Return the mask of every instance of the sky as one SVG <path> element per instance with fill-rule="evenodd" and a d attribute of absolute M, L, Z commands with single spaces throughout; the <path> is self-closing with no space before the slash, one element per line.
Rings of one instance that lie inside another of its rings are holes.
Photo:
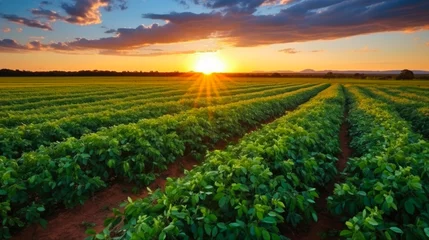
<path fill-rule="evenodd" d="M 222 61 L 225 72 L 281 71 L 285 70 L 298 71 L 305 69 L 326 70 L 391 70 L 398 69 L 429 70 L 429 0 L 199 0 L 0 0 L 0 68 L 40 71 L 51 70 L 95 70 L 134 71 L 194 71 L 202 56 L 210 54 Z"/>

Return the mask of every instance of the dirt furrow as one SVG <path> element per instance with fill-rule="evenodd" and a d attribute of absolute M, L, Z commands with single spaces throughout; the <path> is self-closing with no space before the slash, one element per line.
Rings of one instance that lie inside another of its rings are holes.
<path fill-rule="evenodd" d="M 112 215 L 112 208 L 116 208 L 129 197 L 133 199 L 143 198 L 147 196 L 149 192 L 145 189 L 135 195 L 133 190 L 137 185 L 129 183 L 116 183 L 108 188 L 95 194 L 91 200 L 86 201 L 84 205 L 78 206 L 72 209 L 59 211 L 59 213 L 51 217 L 48 221 L 47 229 L 43 229 L 40 225 L 33 225 L 28 227 L 11 239 L 14 240 L 81 240 L 87 237 L 85 233 L 87 228 L 93 228 L 98 231 L 103 230 L 103 223 L 105 218 Z M 166 171 L 162 172 L 156 180 L 148 186 L 151 190 L 164 189 L 168 178 L 177 178 L 184 175 L 184 170 L 189 170 L 201 163 L 191 156 L 187 155 L 170 164 Z M 240 137 L 234 137 L 225 141 L 219 142 L 214 148 L 214 150 L 223 150 L 230 144 L 235 144 L 242 138 Z M 274 117 L 263 122 L 258 126 L 250 128 L 247 133 L 255 131 L 265 124 L 269 124 L 278 118 Z M 293 109 L 289 109 L 286 111 L 293 111 Z"/>
<path fill-rule="evenodd" d="M 315 208 L 318 214 L 318 221 L 297 230 L 289 229 L 289 234 L 286 235 L 292 240 L 296 240 L 339 239 L 339 231 L 343 228 L 343 224 L 338 217 L 332 215 L 329 211 L 327 205 L 327 199 L 333 192 L 335 183 L 339 183 L 342 175 L 338 174 L 335 180 L 329 184 L 320 192 L 320 196 L 316 201 Z M 346 166 L 348 158 L 352 155 L 352 150 L 350 147 L 350 143 L 351 139 L 348 132 L 349 128 L 349 125 L 347 121 L 348 115 L 348 108 L 345 109 L 343 122 L 341 126 L 339 135 L 341 151 L 338 156 L 337 169 L 340 174 Z"/>

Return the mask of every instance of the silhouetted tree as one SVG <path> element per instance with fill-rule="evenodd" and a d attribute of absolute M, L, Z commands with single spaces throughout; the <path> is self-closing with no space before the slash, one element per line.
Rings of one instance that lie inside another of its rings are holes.
<path fill-rule="evenodd" d="M 400 74 L 395 78 L 398 80 L 410 80 L 414 79 L 414 73 L 411 71 L 407 69 L 403 69 L 405 70 L 402 70 Z"/>
<path fill-rule="evenodd" d="M 273 73 L 272 72 L 271 77 L 281 77 L 283 76 L 279 73 Z"/>
<path fill-rule="evenodd" d="M 325 74 L 324 78 L 330 79 L 335 77 L 336 76 L 332 73 L 334 72 L 329 72 Z"/>

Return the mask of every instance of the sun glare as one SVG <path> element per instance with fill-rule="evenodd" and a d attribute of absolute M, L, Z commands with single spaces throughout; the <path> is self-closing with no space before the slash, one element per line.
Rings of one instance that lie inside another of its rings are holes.
<path fill-rule="evenodd" d="M 200 53 L 198 56 L 194 70 L 197 72 L 201 72 L 207 75 L 217 72 L 224 72 L 225 70 L 225 65 L 223 61 L 218 57 L 216 53 Z"/>

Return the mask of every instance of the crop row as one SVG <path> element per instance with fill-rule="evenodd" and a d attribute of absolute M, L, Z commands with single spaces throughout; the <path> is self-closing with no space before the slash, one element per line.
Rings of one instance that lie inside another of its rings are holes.
<path fill-rule="evenodd" d="M 62 141 L 69 137 L 79 137 L 84 134 L 98 131 L 101 127 L 108 127 L 121 124 L 126 124 L 136 122 L 142 119 L 153 118 L 159 117 L 166 114 L 173 114 L 188 110 L 197 106 L 205 106 L 229 103 L 259 97 L 264 97 L 296 90 L 304 86 L 299 85 L 290 87 L 271 90 L 234 96 L 226 98 L 221 97 L 195 100 L 191 95 L 188 99 L 183 99 L 179 101 L 161 102 L 147 100 L 152 103 L 140 104 L 134 104 L 134 106 L 125 110 L 119 110 L 105 111 L 89 114 L 71 116 L 54 121 L 48 121 L 38 124 L 23 125 L 16 128 L 6 129 L 0 129 L 0 135 L 2 138 L 0 141 L 0 149 L 1 155 L 12 158 L 19 157 L 22 153 L 34 150 L 43 145 L 48 145 L 53 142 Z"/>
<path fill-rule="evenodd" d="M 99 91 L 106 91 L 116 89 L 130 88 L 130 85 L 119 86 L 117 85 L 91 85 L 89 84 L 84 87 L 80 86 L 44 87 L 29 88 L 31 87 L 17 88 L 1 88 L 0 91 L 1 94 L 0 99 L 13 99 L 24 98 L 29 96 L 34 97 L 43 97 L 41 96 L 49 97 L 58 95 L 69 96 L 67 95 L 82 94 L 89 93 Z"/>
<path fill-rule="evenodd" d="M 86 96 L 86 95 L 79 97 L 74 97 L 62 99 L 54 100 L 45 100 L 33 102 L 29 102 L 20 104 L 9 105 L 1 106 L 0 109 L 2 111 L 19 111 L 24 110 L 41 108 L 51 106 L 64 105 L 80 103 L 86 103 L 109 99 L 115 99 L 113 98 L 119 99 L 124 97 L 133 96 L 137 96 L 142 93 L 149 92 L 155 90 L 161 90 L 165 91 L 165 88 L 161 88 L 156 86 L 150 86 L 152 87 L 147 87 L 139 89 L 132 91 L 126 90 L 116 93 L 108 95 L 92 95 Z"/>
<path fill-rule="evenodd" d="M 0 113 L 0 117 L 8 116 L 11 114 L 45 114 L 58 111 L 68 111 L 72 109 L 81 108 L 101 106 L 111 105 L 115 105 L 119 102 L 126 102 L 130 101 L 143 100 L 147 97 L 155 97 L 155 95 L 159 97 L 163 97 L 175 95 L 178 96 L 182 94 L 187 94 L 189 90 L 183 89 L 181 90 L 175 89 L 170 91 L 161 90 L 158 92 L 155 91 L 150 93 L 148 92 L 149 95 L 137 95 L 131 94 L 131 96 L 126 97 L 119 99 L 110 99 L 87 103 L 80 103 L 52 106 L 39 107 L 36 109 L 17 110 L 3 113 L 4 112 Z M 230 90 L 232 91 L 247 91 L 245 90 L 251 87 L 242 87 L 240 88 Z M 258 88 L 256 85 L 251 88 Z M 204 92 L 205 96 L 207 94 L 205 90 Z"/>
<path fill-rule="evenodd" d="M 46 108 L 42 111 L 31 111 L 17 112 L 6 112 L 1 115 L 6 115 L 8 116 L 0 119 L 0 125 L 7 127 L 13 127 L 23 124 L 34 123 L 38 123 L 46 121 L 51 121 L 55 119 L 59 119 L 65 117 L 70 117 L 74 115 L 80 115 L 88 113 L 99 112 L 109 110 L 122 110 L 130 108 L 134 106 L 152 102 L 154 101 L 158 102 L 176 101 L 185 98 L 207 97 L 206 91 L 200 94 L 199 93 L 189 94 L 184 90 L 176 90 L 166 91 L 166 89 L 160 89 L 156 91 L 155 90 L 149 91 L 144 94 L 117 99 L 102 100 L 94 103 L 66 105 Z M 223 91 L 219 91 L 217 95 L 226 95 L 246 93 L 271 89 L 279 87 L 280 86 L 271 86 L 269 87 L 262 87 L 242 88 Z"/>
<path fill-rule="evenodd" d="M 243 101 L 219 106 L 195 109 L 173 116 L 168 115 L 155 119 L 142 120 L 135 124 L 121 125 L 92 134 L 84 135 L 81 139 L 70 138 L 65 141 L 46 148 L 42 146 L 38 151 L 26 153 L 16 161 L 0 157 L 0 176 L 3 176 L 0 191 L 0 212 L 3 218 L 1 233 L 3 237 L 8 236 L 8 228 L 13 227 L 21 227 L 28 223 L 40 222 L 43 226 L 47 222 L 40 217 L 43 212 L 52 210 L 54 206 L 61 205 L 70 207 L 83 202 L 96 191 L 106 186 L 106 182 L 115 177 L 125 178 L 145 186 L 155 179 L 157 172 L 164 170 L 169 163 L 184 155 L 185 150 L 195 155 L 203 154 L 207 149 L 218 141 L 225 140 L 232 136 L 242 135 L 250 128 L 258 124 L 262 121 L 282 114 L 285 109 L 293 108 L 306 101 L 329 86 L 325 84 L 275 96 Z"/>
<path fill-rule="evenodd" d="M 120 88 L 116 89 L 108 89 L 100 91 L 94 90 L 90 92 L 76 93 L 65 95 L 41 96 L 30 96 L 31 92 L 27 93 L 29 95 L 23 97 L 15 98 L 10 97 L 5 99 L 0 99 L 0 106 L 6 106 L 15 105 L 21 107 L 20 105 L 30 103 L 39 103 L 43 104 L 48 101 L 60 101 L 64 101 L 76 98 L 82 98 L 96 96 L 109 96 L 122 93 L 130 92 L 130 88 Z M 146 87 L 137 88 L 133 88 L 133 91 L 150 90 L 163 89 L 165 91 L 169 89 L 165 87 L 161 87 L 155 86 L 150 88 Z"/>
<path fill-rule="evenodd" d="M 408 90 L 403 90 L 399 89 L 389 88 L 383 87 L 385 88 L 380 88 L 382 91 L 390 95 L 393 95 L 397 97 L 406 98 L 415 101 L 420 101 L 424 102 L 429 103 L 429 97 L 421 93 L 416 93 L 412 91 Z"/>
<path fill-rule="evenodd" d="M 1 96 L 0 101 L 0 105 L 17 105 L 27 103 L 45 102 L 51 100 L 64 100 L 72 98 L 95 96 L 99 96 L 111 94 L 115 94 L 123 92 L 130 92 L 143 89 L 156 88 L 162 88 L 166 89 L 171 88 L 171 86 L 161 85 L 145 86 L 140 85 L 132 86 L 127 85 L 125 86 L 111 86 L 108 88 L 101 86 L 85 86 L 85 90 L 81 91 L 82 87 L 77 88 L 78 92 L 71 92 L 64 94 L 62 89 L 57 88 L 44 90 L 42 95 L 38 94 L 34 95 L 33 91 L 24 91 L 24 93 L 20 94 Z M 239 88 L 244 89 L 256 86 L 251 84 L 246 86 L 239 85 L 235 86 L 233 85 L 229 87 L 235 88 Z M 187 84 L 174 89 L 183 89 L 187 87 Z M 258 84 L 258 86 L 263 87 L 269 85 L 263 84 Z M 188 89 L 188 91 L 192 91 L 192 89 Z M 50 90 L 53 93 L 49 94 Z M 200 89 L 193 89 L 198 91 Z M 0 93 L 2 92 L 0 89 Z"/>
<path fill-rule="evenodd" d="M 352 137 L 351 147 L 356 151 L 357 157 L 349 159 L 345 172 L 347 177 L 344 183 L 336 185 L 332 196 L 328 198 L 328 204 L 331 211 L 336 214 L 350 218 L 346 223 L 347 228 L 341 232 L 341 236 L 351 239 L 425 239 L 429 237 L 429 162 L 429 143 L 423 140 L 421 135 L 413 133 L 409 124 L 399 116 L 392 106 L 382 101 L 371 98 L 364 94 L 357 88 L 350 88 L 351 100 L 349 119 L 351 126 L 350 133 Z"/>
<path fill-rule="evenodd" d="M 384 101 L 390 104 L 399 112 L 400 116 L 407 120 L 411 122 L 414 130 L 422 134 L 424 137 L 429 138 L 429 115 L 425 113 L 422 109 L 427 109 L 429 106 L 429 102 L 424 102 L 412 100 L 402 97 L 386 93 L 378 89 L 372 88 L 365 88 L 364 92 L 365 91 L 368 95 Z"/>
<path fill-rule="evenodd" d="M 191 170 L 185 177 L 175 180 L 169 179 L 164 192 L 158 190 L 145 199 L 129 201 L 122 212 L 114 210 L 115 216 L 106 220 L 107 227 L 103 232 L 96 235 L 92 230 L 87 231 L 99 239 L 108 239 L 111 233 L 119 239 L 278 239 L 285 239 L 280 234 L 279 224 L 286 223 L 295 226 L 302 222 L 317 221 L 317 214 L 314 209 L 315 199 L 319 196 L 315 189 L 331 181 L 336 174 L 335 157 L 339 150 L 338 136 L 344 110 L 344 96 L 342 87 L 336 85 L 324 91 L 301 107 L 259 130 L 247 135 L 235 146 L 229 146 L 225 151 L 215 151 L 207 155 L 204 164 Z M 111 229 L 118 229 L 117 224 L 124 224 L 120 230 L 110 233 Z"/>

